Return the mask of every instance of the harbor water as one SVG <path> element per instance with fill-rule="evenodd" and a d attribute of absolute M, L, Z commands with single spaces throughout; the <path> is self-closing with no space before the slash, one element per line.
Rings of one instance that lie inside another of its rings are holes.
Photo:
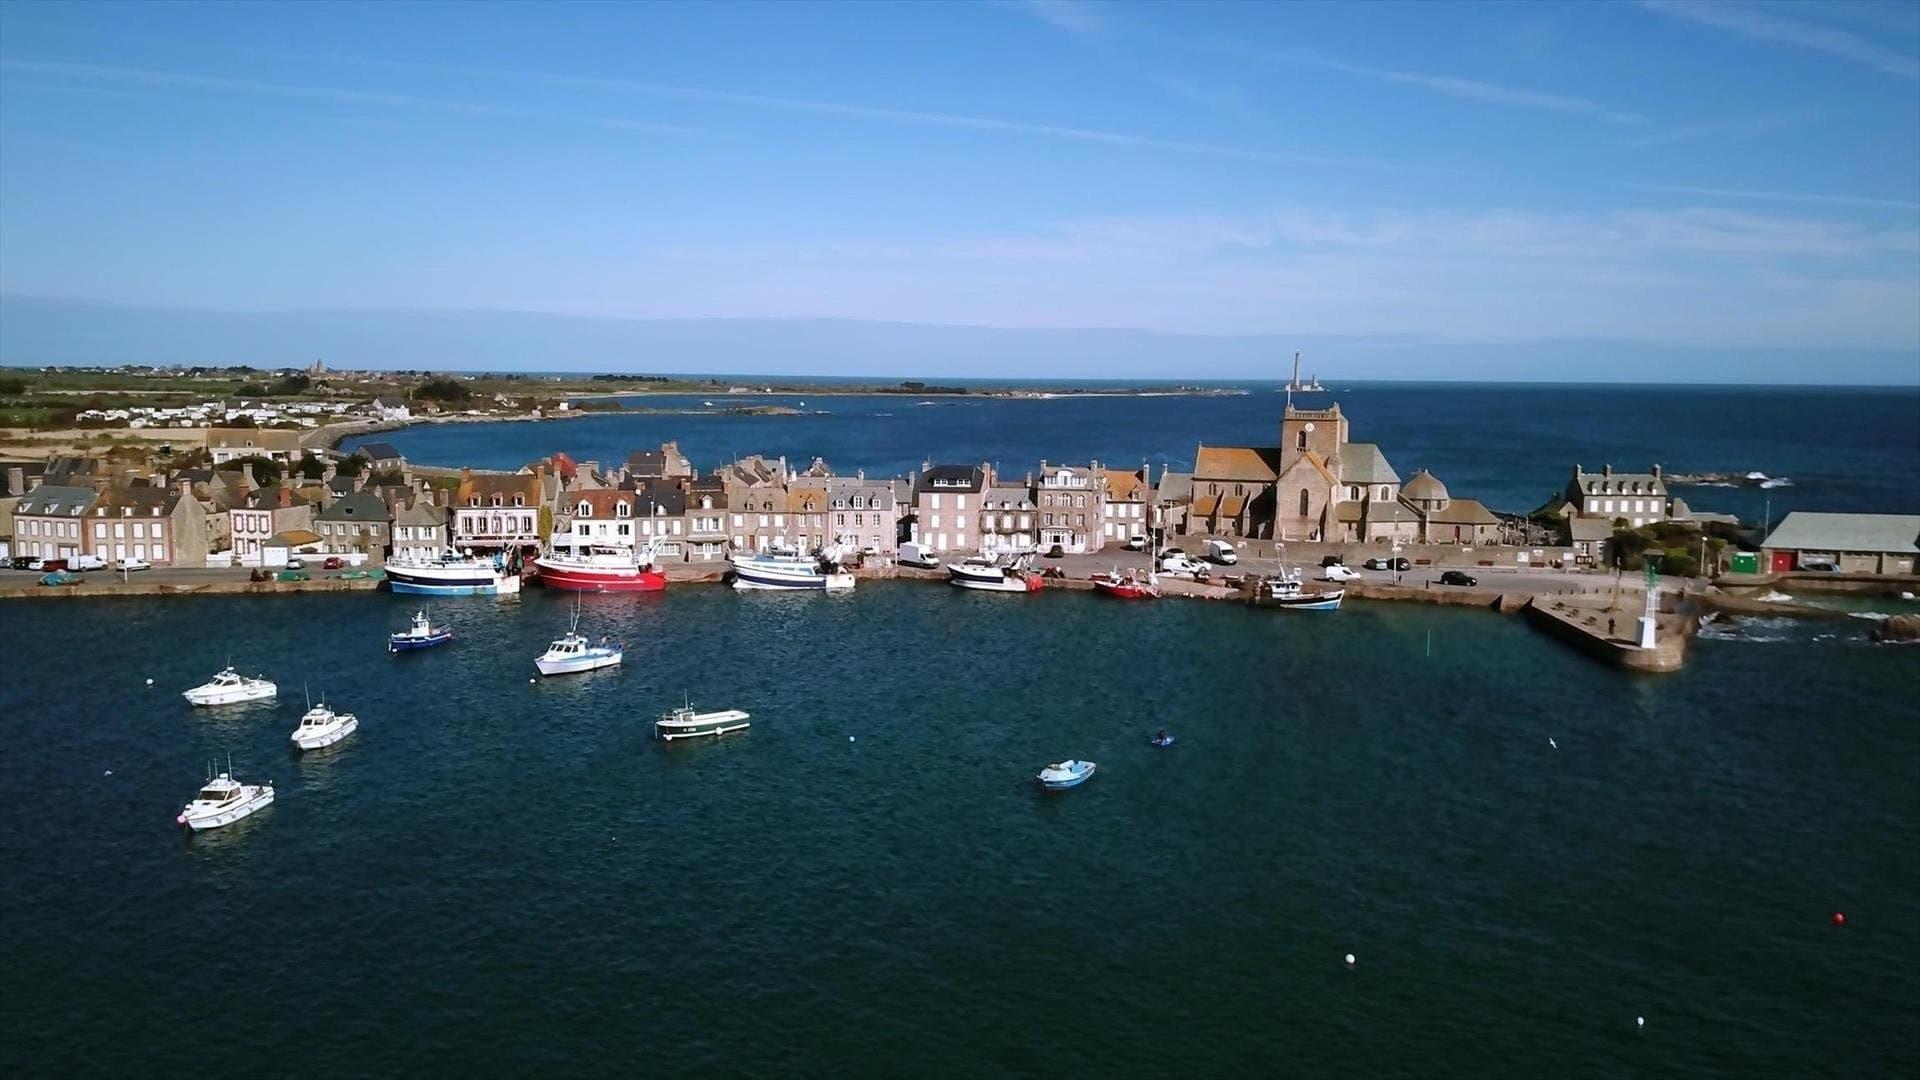
<path fill-rule="evenodd" d="M 853 595 L 740 594 L 712 586 L 582 599 L 581 632 L 626 642 L 622 668 L 534 682 L 531 661 L 571 620 L 571 595 L 435 602 L 453 644 L 393 657 L 384 643 L 417 605 L 383 594 L 11 603 L 0 608 L 8 677 L 0 685 L 0 786 L 11 796 L 0 826 L 0 1069 L 10 1076 L 268 1073 L 867 1075 L 1876 1076 L 1920 1069 L 1920 701 L 1920 649 L 1869 645 L 1863 619 L 1701 639 L 1685 672 L 1651 679 L 1595 664 L 1511 619 L 1475 610 L 1360 602 L 1314 618 L 1197 601 L 1126 605 L 1079 592 L 997 597 L 911 582 L 864 582 Z M 275 785 L 279 801 L 235 827 L 187 838 L 172 822 L 213 759 Z M 648 721 L 690 698 L 696 707 L 748 709 L 753 728 L 720 741 L 663 747 Z M 194 711 L 178 695 L 228 663 L 279 680 L 278 703 Z M 298 757 L 289 751 L 305 688 L 362 723 L 339 747 Z M 1084 788 L 1042 796 L 1034 772 L 1067 756 L 1099 762 Z"/>

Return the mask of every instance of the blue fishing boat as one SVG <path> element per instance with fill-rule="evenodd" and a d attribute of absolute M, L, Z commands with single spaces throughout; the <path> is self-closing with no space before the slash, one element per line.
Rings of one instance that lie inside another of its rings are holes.
<path fill-rule="evenodd" d="M 384 572 L 389 589 L 395 593 L 452 596 L 502 596 L 518 594 L 522 583 L 518 569 L 503 556 L 473 556 L 446 551 L 434 555 L 419 555 L 392 560 L 385 565 Z"/>
<path fill-rule="evenodd" d="M 1045 790 L 1052 791 L 1064 790 L 1075 787 L 1083 783 L 1093 775 L 1097 767 L 1095 762 L 1071 759 L 1062 762 L 1050 764 L 1043 768 L 1037 777 Z"/>
<path fill-rule="evenodd" d="M 408 630 L 389 635 L 389 653 L 440 645 L 452 640 L 453 634 L 450 625 L 432 626 L 427 613 L 423 610 L 416 613 Z"/>

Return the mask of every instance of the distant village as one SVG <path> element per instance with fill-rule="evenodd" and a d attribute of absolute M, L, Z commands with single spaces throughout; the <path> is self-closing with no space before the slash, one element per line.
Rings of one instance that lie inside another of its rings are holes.
<path fill-rule="evenodd" d="M 391 444 L 374 440 L 342 453 L 312 438 L 324 421 L 405 422 L 414 416 L 407 404 L 376 399 L 354 402 L 210 402 L 188 407 L 114 409 L 97 419 L 182 429 L 182 438 L 151 451 L 141 467 L 73 454 L 6 463 L 0 498 L 0 555 L 15 560 L 77 557 L 175 567 L 282 567 L 296 561 L 362 567 L 449 550 L 521 554 L 582 549 L 650 550 L 661 563 L 720 563 L 736 552 L 829 547 L 888 561 L 907 543 L 942 553 L 1001 555 L 1139 550 L 1153 543 L 1199 549 L 1209 540 L 1312 551 L 1425 549 L 1474 553 L 1481 565 L 1607 567 L 1635 530 L 1651 530 L 1655 547 L 1691 530 L 1710 566 L 1689 565 L 1690 572 L 1818 567 L 1912 574 L 1920 523 L 1897 520 L 1874 529 L 1854 519 L 1875 515 L 1794 515 L 1781 524 L 1793 550 L 1741 551 L 1731 517 L 1693 512 L 1657 465 L 1639 473 L 1571 466 L 1562 493 L 1527 517 L 1501 516 L 1422 469 L 1403 476 L 1375 443 L 1354 440 L 1342 409 L 1285 407 L 1273 446 L 1196 446 L 1192 471 L 1154 471 L 1145 464 L 1037 462 L 1013 472 L 982 462 L 926 462 L 911 476 L 837 472 L 825 461 L 751 455 L 701 472 L 673 442 L 634 451 L 624 462 L 578 461 L 560 452 L 509 472 L 415 465 Z M 1672 555 L 1695 558 L 1690 539 Z"/>

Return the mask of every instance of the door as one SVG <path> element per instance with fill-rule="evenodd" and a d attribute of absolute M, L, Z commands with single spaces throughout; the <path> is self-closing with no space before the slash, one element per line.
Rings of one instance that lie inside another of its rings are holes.
<path fill-rule="evenodd" d="M 1776 573 L 1792 571 L 1793 567 L 1794 553 L 1787 551 L 1776 551 L 1771 554 L 1771 561 L 1770 570 Z"/>

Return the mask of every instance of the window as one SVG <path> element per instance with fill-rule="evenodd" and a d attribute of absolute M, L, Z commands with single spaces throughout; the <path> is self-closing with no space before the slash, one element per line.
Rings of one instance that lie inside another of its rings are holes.
<path fill-rule="evenodd" d="M 97 539 L 105 539 L 106 535 L 106 525 L 102 522 L 96 522 L 94 529 L 94 537 Z"/>
<path fill-rule="evenodd" d="M 845 513 L 839 513 L 835 515 L 836 519 L 836 525 L 844 526 L 846 524 L 847 516 Z"/>
<path fill-rule="evenodd" d="M 515 494 L 513 506 L 520 507 L 525 505 L 524 496 L 521 494 Z"/>
<path fill-rule="evenodd" d="M 578 505 L 577 512 L 578 516 L 583 517 L 591 517 L 591 504 L 586 501 L 581 501 Z"/>
<path fill-rule="evenodd" d="M 1053 520 L 1054 516 L 1051 512 L 1043 514 L 1043 523 L 1048 526 L 1053 525 L 1054 521 Z"/>
<path fill-rule="evenodd" d="M 1303 450 L 1307 448 L 1308 442 L 1308 437 L 1306 432 L 1303 430 L 1297 433 L 1296 443 L 1296 447 Z"/>
<path fill-rule="evenodd" d="M 1299 498 L 1299 513 L 1301 517 L 1309 516 L 1310 508 L 1309 493 L 1305 490 L 1301 490 Z M 1304 432 L 1302 437 L 1304 440 Z"/>
<path fill-rule="evenodd" d="M 966 510 L 966 497 L 963 493 L 959 495 L 956 495 L 956 509 L 962 510 Z"/>
<path fill-rule="evenodd" d="M 1076 508 L 1083 508 L 1085 505 L 1085 495 L 1074 496 L 1074 504 Z"/>
<path fill-rule="evenodd" d="M 125 538 L 126 534 L 126 528 L 124 523 L 114 523 L 114 536 L 117 538 Z"/>
<path fill-rule="evenodd" d="M 938 493 L 933 493 L 928 496 L 928 503 L 929 509 L 939 509 L 940 505 L 940 497 Z"/>
<path fill-rule="evenodd" d="M 736 513 L 731 515 L 733 527 L 738 528 L 743 527 L 743 514 Z"/>

